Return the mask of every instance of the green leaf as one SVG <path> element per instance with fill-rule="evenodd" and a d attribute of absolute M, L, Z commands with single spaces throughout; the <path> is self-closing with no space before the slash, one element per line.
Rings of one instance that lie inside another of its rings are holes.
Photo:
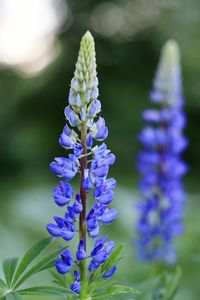
<path fill-rule="evenodd" d="M 94 281 L 99 281 L 102 277 L 105 272 L 111 267 L 118 264 L 122 257 L 120 255 L 124 247 L 124 244 L 122 244 L 116 248 L 109 257 L 107 261 L 100 267 L 96 270 L 92 272 L 89 278 L 89 285 L 94 283 Z"/>
<path fill-rule="evenodd" d="M 98 268 L 98 269 L 92 272 L 91 272 L 89 280 L 89 283 L 91 283 L 95 281 L 96 280 L 101 277 L 101 268 Z"/>
<path fill-rule="evenodd" d="M 71 295 L 72 293 L 72 291 L 68 289 L 59 287 L 49 286 L 35 286 L 37 287 L 33 287 L 20 290 L 16 291 L 21 295 L 45 295 L 49 296 L 54 295 L 65 295 L 65 296 L 70 293 Z"/>
<path fill-rule="evenodd" d="M 7 286 L 5 282 L 1 279 L 0 280 L 0 289 L 7 288 Z"/>
<path fill-rule="evenodd" d="M 0 298 L 1 300 L 5 299 L 5 295 L 7 290 L 8 290 L 8 288 L 5 282 L 1 279 L 0 280 Z"/>
<path fill-rule="evenodd" d="M 13 284 L 15 284 L 19 278 L 26 269 L 33 261 L 52 241 L 52 237 L 48 237 L 39 241 L 32 246 L 26 253 L 20 262 L 20 263 L 16 271 L 16 273 L 13 280 Z"/>
<path fill-rule="evenodd" d="M 55 279 L 52 281 L 61 287 L 68 288 L 69 284 L 68 286 L 69 282 L 71 283 L 71 278 L 68 278 L 68 281 L 65 274 L 65 276 L 60 276 L 60 274 L 59 273 L 52 270 L 49 271 L 53 278 Z M 70 277 L 70 275 L 71 274 L 66 274 L 69 275 L 68 277 Z"/>
<path fill-rule="evenodd" d="M 105 263 L 103 264 L 101 270 L 102 268 L 102 273 L 106 272 L 110 267 L 116 264 L 120 261 L 122 257 L 120 257 L 121 253 L 124 248 L 124 244 L 122 244 L 115 249 L 113 251 Z"/>
<path fill-rule="evenodd" d="M 11 285 L 12 280 L 17 266 L 18 260 L 18 258 L 12 258 L 8 259 L 5 259 L 3 262 L 3 269 L 6 280 L 8 287 L 12 286 Z"/>
<path fill-rule="evenodd" d="M 176 294 L 179 284 L 182 272 L 180 267 L 176 267 L 175 271 L 166 271 L 160 276 L 159 281 L 157 285 L 153 294 L 153 300 L 172 300 Z"/>
<path fill-rule="evenodd" d="M 166 292 L 166 296 L 165 294 L 164 300 L 172 300 L 176 294 L 176 292 L 177 292 L 181 277 L 182 273 L 182 272 L 180 267 L 177 267 L 175 271 L 174 276 L 172 276 L 169 287 L 168 288 Z"/>
<path fill-rule="evenodd" d="M 103 291 L 104 288 L 104 291 L 106 287 L 107 288 L 109 286 L 113 285 L 115 281 L 111 279 L 109 280 L 101 279 L 103 280 L 99 280 L 92 282 L 90 286 L 89 285 L 89 289 L 88 293 L 92 296 L 93 296 L 93 291 L 95 294 L 96 289 Z"/>
<path fill-rule="evenodd" d="M 16 292 L 12 292 L 6 295 L 6 300 L 22 300 L 22 297 L 20 296 L 21 295 Z"/>
<path fill-rule="evenodd" d="M 21 278 L 16 284 L 14 287 L 14 289 L 18 288 L 19 286 L 31 276 L 39 272 L 50 268 L 54 266 L 57 259 L 57 256 L 64 251 L 67 247 L 62 247 L 64 248 L 59 249 L 48 255 L 42 259 L 31 268 L 30 269 L 27 273 L 24 274 Z"/>
<path fill-rule="evenodd" d="M 135 295 L 139 294 L 139 291 L 134 288 L 120 285 L 113 285 L 107 290 L 109 290 L 109 294 L 112 295 L 116 295 L 125 293 L 129 293 L 133 295 Z"/>
<path fill-rule="evenodd" d="M 108 288 L 101 291 L 98 291 L 92 295 L 92 299 L 96 300 L 101 299 L 109 299 L 109 297 L 110 297 L 121 294 L 130 294 L 134 295 L 134 296 L 139 294 L 139 293 L 135 288 L 119 285 L 113 285 L 109 287 Z"/>

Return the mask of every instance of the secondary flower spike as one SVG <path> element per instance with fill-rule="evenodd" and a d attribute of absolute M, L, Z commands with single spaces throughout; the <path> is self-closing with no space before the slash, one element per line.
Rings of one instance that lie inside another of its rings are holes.
<path fill-rule="evenodd" d="M 139 186 L 141 196 L 141 200 L 138 206 L 139 212 L 139 219 L 137 225 L 137 244 L 139 256 L 143 260 L 148 260 L 163 261 L 166 263 L 174 263 L 176 258 L 174 245 L 173 241 L 175 237 L 183 232 L 182 218 L 185 194 L 181 178 L 187 172 L 187 167 L 181 158 L 181 154 L 187 145 L 187 140 L 182 134 L 186 121 L 185 115 L 183 111 L 184 101 L 182 94 L 182 85 L 181 78 L 179 49 L 175 41 L 170 40 L 164 45 L 161 55 L 160 61 L 153 84 L 153 90 L 150 94 L 150 98 L 153 103 L 155 108 L 144 111 L 143 118 L 146 124 L 138 137 L 144 149 L 139 153 L 137 167 L 141 175 Z"/>
<path fill-rule="evenodd" d="M 115 208 L 108 207 L 113 201 L 116 182 L 113 178 L 107 178 L 109 167 L 113 165 L 115 161 L 115 157 L 107 147 L 105 143 L 98 145 L 95 141 L 103 141 L 108 135 L 108 129 L 103 118 L 98 116 L 101 110 L 101 104 L 98 98 L 99 94 L 96 67 L 95 46 L 93 36 L 87 31 L 81 41 L 78 58 L 69 94 L 69 105 L 65 108 L 64 112 L 67 122 L 59 138 L 59 143 L 66 151 L 70 151 L 67 157 L 56 157 L 54 162 L 50 164 L 51 171 L 62 178 L 59 186 L 55 187 L 53 197 L 56 204 L 64 209 L 62 216 L 54 216 L 54 222 L 47 224 L 47 230 L 52 236 L 61 238 L 67 243 L 69 243 L 69 248 L 63 252 L 56 262 L 56 269 L 61 274 L 73 272 L 74 282 L 71 286 L 71 291 L 79 295 L 80 299 L 86 299 L 87 295 L 87 278 L 93 272 L 105 263 L 111 254 L 115 246 L 114 241 L 107 241 L 107 237 L 101 237 L 96 241 L 93 249 L 87 249 L 87 238 L 97 238 L 100 233 L 100 224 L 110 224 L 117 216 L 117 212 Z M 77 174 L 80 179 L 80 190 L 75 194 L 71 185 L 68 181 L 72 180 Z M 105 274 L 102 274 L 102 278 L 106 279 L 112 276 L 116 270 L 116 266 L 112 266 Z M 76 246 L 76 250 L 74 254 L 70 251 L 70 244 L 77 235 L 79 240 Z M 91 194 L 90 198 L 93 198 L 93 203 L 87 201 L 88 194 Z"/>

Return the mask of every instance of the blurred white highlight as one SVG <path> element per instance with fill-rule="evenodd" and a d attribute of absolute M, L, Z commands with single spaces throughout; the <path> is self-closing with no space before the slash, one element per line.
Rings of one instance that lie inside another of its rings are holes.
<path fill-rule="evenodd" d="M 52 61 L 53 61 L 58 54 L 60 48 L 56 36 L 61 26 L 69 15 L 69 10 L 64 1 L 60 0 L 0 0 L 0 63 L 5 66 L 10 66 L 15 68 L 20 71 L 30 75 L 38 73 L 48 65 Z"/>
<path fill-rule="evenodd" d="M 99 33 L 105 36 L 112 37 L 116 38 L 120 40 L 132 40 L 136 34 L 150 27 L 155 25 L 157 21 L 167 10 L 174 9 L 178 8 L 181 3 L 181 0 L 126 0 L 120 2 L 116 4 L 110 1 L 98 4 L 94 9 L 92 13 L 90 18 L 91 24 L 94 30 Z"/>

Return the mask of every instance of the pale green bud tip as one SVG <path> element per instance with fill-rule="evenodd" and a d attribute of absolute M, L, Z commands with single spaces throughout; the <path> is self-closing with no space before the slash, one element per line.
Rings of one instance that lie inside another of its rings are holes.
<path fill-rule="evenodd" d="M 170 53 L 170 55 L 178 55 L 179 53 L 179 47 L 176 41 L 171 39 L 172 40 L 168 40 L 165 44 L 163 48 L 166 51 Z"/>
<path fill-rule="evenodd" d="M 90 31 L 88 31 L 83 35 L 82 39 L 83 43 L 84 41 L 89 42 L 94 42 L 94 40 L 92 34 L 91 35 Z"/>
<path fill-rule="evenodd" d="M 84 51 L 84 50 L 88 52 L 89 55 L 89 52 L 94 51 L 95 43 L 94 44 L 94 39 L 90 32 L 88 30 L 83 36 L 81 40 L 80 47 L 80 51 Z"/>
<path fill-rule="evenodd" d="M 163 60 L 163 63 L 169 65 L 167 66 L 171 65 L 172 66 L 178 63 L 179 63 L 180 58 L 180 54 L 179 47 L 176 41 L 174 40 L 168 40 L 163 47 L 161 55 L 161 60 Z"/>
<path fill-rule="evenodd" d="M 94 39 L 88 30 L 83 36 L 81 40 L 77 63 L 75 68 L 74 77 L 71 82 L 71 85 L 69 101 L 70 103 L 77 112 L 80 111 L 82 105 L 90 103 L 93 99 L 97 99 L 99 94 L 98 85 L 97 73 L 96 68 L 96 63 L 95 44 Z"/>
<path fill-rule="evenodd" d="M 177 99 L 177 95 L 181 93 L 181 79 L 180 58 L 180 54 L 178 45 L 175 40 L 170 40 L 165 43 L 162 49 L 159 63 L 154 82 L 154 89 L 157 93 L 157 99 L 158 97 L 158 93 L 160 98 L 155 100 L 154 101 L 162 101 L 168 104 L 176 103 Z M 155 97 L 155 92 L 154 95 Z"/>

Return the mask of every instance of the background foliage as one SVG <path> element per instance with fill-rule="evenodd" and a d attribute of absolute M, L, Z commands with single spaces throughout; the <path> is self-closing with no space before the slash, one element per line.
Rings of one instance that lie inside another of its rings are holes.
<path fill-rule="evenodd" d="M 191 169 L 185 179 L 188 195 L 185 214 L 186 232 L 178 241 L 178 255 L 183 274 L 180 290 L 175 300 L 198 300 L 200 293 L 199 278 L 200 256 L 199 185 L 199 162 L 200 140 L 199 136 L 200 122 L 199 80 L 200 76 L 200 2 L 196 0 L 139 0 L 111 1 L 65 1 L 68 13 L 65 20 L 57 33 L 57 37 L 59 41 L 60 53 L 55 60 L 44 69 L 36 74 L 22 73 L 17 66 L 8 67 L 3 64 L 0 70 L 0 97 L 1 101 L 0 120 L 1 145 L 0 150 L 0 185 L 1 190 L 0 207 L 0 261 L 9 256 L 20 256 L 31 243 L 46 235 L 45 226 L 55 212 L 51 194 L 54 183 L 48 166 L 54 156 L 65 154 L 58 144 L 58 137 L 64 124 L 63 109 L 67 102 L 67 96 L 81 37 L 88 28 L 95 37 L 100 88 L 100 98 L 110 134 L 108 144 L 117 157 L 117 162 L 112 171 L 118 182 L 118 186 L 115 204 L 120 211 L 118 220 L 108 229 L 112 237 L 125 245 L 126 256 L 116 277 L 119 282 L 138 287 L 145 275 L 153 269 L 137 262 L 133 246 L 135 213 L 134 205 L 138 198 L 136 189 L 137 175 L 134 166 L 138 149 L 137 134 L 143 124 L 140 116 L 143 109 L 149 106 L 148 95 L 162 45 L 169 38 L 175 38 L 179 43 L 182 54 L 182 67 L 188 125 L 185 133 L 191 143 L 184 156 Z M 35 282 L 40 283 L 40 276 L 35 276 Z M 153 283 L 147 281 L 145 290 Z"/>

